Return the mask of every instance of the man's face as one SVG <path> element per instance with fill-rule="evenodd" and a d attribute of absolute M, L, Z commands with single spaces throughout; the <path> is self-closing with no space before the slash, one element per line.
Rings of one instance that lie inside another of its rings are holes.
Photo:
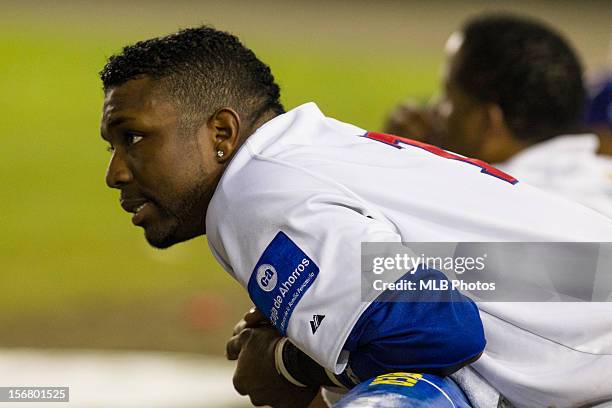
<path fill-rule="evenodd" d="M 463 41 L 461 33 L 455 32 L 448 40 L 446 46 L 446 61 L 443 76 L 443 87 L 444 91 L 437 110 L 440 119 L 445 127 L 445 137 L 442 143 L 444 148 L 467 156 L 478 156 L 480 148 L 483 142 L 483 106 L 468 95 L 458 86 L 454 78 L 455 65 L 460 63 L 460 52 Z"/>
<path fill-rule="evenodd" d="M 158 87 L 157 82 L 145 76 L 110 89 L 106 92 L 101 123 L 101 137 L 110 143 L 112 155 L 106 175 L 106 182 L 109 187 L 120 189 L 120 205 L 127 211 L 133 213 L 132 223 L 144 228 L 146 238 L 151 245 L 161 249 L 205 233 L 205 213 L 222 168 L 215 161 L 212 152 L 212 140 L 209 144 L 206 137 L 207 128 L 204 126 L 193 135 L 181 135 L 178 108 Z"/>

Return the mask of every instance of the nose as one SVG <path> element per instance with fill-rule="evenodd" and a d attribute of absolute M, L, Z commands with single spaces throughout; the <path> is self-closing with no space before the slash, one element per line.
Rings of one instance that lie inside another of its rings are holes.
<path fill-rule="evenodd" d="M 133 179 L 133 175 L 126 161 L 122 156 L 121 152 L 115 150 L 112 155 L 107 171 L 106 176 L 106 183 L 108 187 L 113 188 L 119 189 L 123 186 L 130 183 Z"/>

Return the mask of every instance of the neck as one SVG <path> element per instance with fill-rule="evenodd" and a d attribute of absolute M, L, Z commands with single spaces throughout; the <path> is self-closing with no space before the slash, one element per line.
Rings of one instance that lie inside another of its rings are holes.
<path fill-rule="evenodd" d="M 279 114 L 271 110 L 268 110 L 262 114 L 257 117 L 254 121 L 241 132 L 240 140 L 241 140 L 240 144 L 243 144 L 246 139 L 252 135 L 255 131 L 266 123 L 274 118 L 279 115 Z"/>
<path fill-rule="evenodd" d="M 260 117 L 256 119 L 251 127 L 252 129 L 251 133 L 252 133 L 260 127 L 277 116 L 279 115 L 275 112 L 270 110 L 271 111 L 264 112 Z"/>
<path fill-rule="evenodd" d="M 607 127 L 603 127 L 600 129 L 595 129 L 595 133 L 596 133 L 599 139 L 599 148 L 597 152 L 599 154 L 612 156 L 612 129 Z"/>
<path fill-rule="evenodd" d="M 506 161 L 524 149 L 532 145 L 533 143 L 521 140 L 508 133 L 503 132 L 499 134 L 494 138 L 487 138 L 487 142 L 482 148 L 482 152 L 480 156 L 483 160 L 489 163 L 501 163 Z"/>

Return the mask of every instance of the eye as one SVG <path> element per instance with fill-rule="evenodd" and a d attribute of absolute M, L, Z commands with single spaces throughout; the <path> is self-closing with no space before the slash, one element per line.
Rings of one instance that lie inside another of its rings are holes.
<path fill-rule="evenodd" d="M 134 133 L 128 132 L 125 136 L 125 142 L 127 147 L 129 147 L 138 143 L 143 139 L 143 136 Z"/>

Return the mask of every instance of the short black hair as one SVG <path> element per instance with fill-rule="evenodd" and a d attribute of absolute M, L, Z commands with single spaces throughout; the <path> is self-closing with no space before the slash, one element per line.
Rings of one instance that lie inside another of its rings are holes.
<path fill-rule="evenodd" d="M 517 138 L 535 142 L 544 140 L 560 134 L 575 132 L 582 122 L 585 106 L 585 89 L 581 64 L 578 57 L 569 44 L 560 34 L 540 21 L 531 18 L 509 14 L 495 13 L 482 15 L 467 21 L 462 28 L 463 41 L 450 76 L 462 90 L 480 102 L 491 102 L 499 105 L 503 112 L 508 126 Z"/>
<path fill-rule="evenodd" d="M 206 26 L 180 30 L 176 33 L 143 41 L 124 47 L 121 53 L 111 56 L 100 73 L 105 92 L 140 76 L 148 76 L 160 82 L 160 87 L 167 92 L 181 108 L 182 118 L 187 119 L 183 125 L 191 130 L 202 124 L 215 110 L 224 107 L 231 107 L 237 110 L 243 119 L 254 121 L 264 113 L 271 112 L 278 114 L 284 113 L 284 109 L 280 101 L 280 88 L 276 83 L 269 67 L 258 59 L 254 53 L 243 45 L 235 35 Z"/>

